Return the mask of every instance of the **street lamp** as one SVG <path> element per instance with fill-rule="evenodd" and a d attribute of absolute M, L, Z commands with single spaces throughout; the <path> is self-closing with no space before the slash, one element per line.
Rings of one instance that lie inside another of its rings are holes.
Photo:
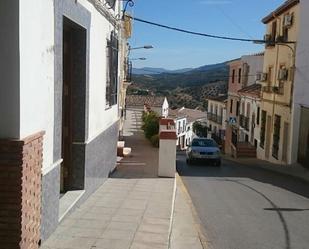
<path fill-rule="evenodd" d="M 129 51 L 133 50 L 142 49 L 150 49 L 155 48 L 151 45 L 146 45 L 139 47 L 135 47 L 133 48 L 129 46 Z"/>
<path fill-rule="evenodd" d="M 130 61 L 139 60 L 146 60 L 148 58 L 142 57 L 140 58 L 129 58 Z"/>

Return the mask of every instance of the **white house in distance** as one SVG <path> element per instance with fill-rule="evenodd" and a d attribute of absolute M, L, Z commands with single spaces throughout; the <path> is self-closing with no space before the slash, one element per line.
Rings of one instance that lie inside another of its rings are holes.
<path fill-rule="evenodd" d="M 164 101 L 162 107 L 162 117 L 167 118 L 169 114 L 169 104 L 166 97 L 165 96 Z"/>
<path fill-rule="evenodd" d="M 178 148 L 183 150 L 187 148 L 187 147 L 195 136 L 196 136 L 193 131 L 193 125 L 195 121 L 207 122 L 206 121 L 206 117 L 207 113 L 199 110 L 182 107 L 182 108 L 174 110 L 169 109 L 169 117 L 174 119 L 176 128 L 177 136 L 177 144 Z"/>
<path fill-rule="evenodd" d="M 0 227 L 0 233 L 7 238 L 7 243 L 20 244 L 21 248 L 33 248 L 28 244 L 46 240 L 69 211 L 84 202 L 105 180 L 116 165 L 116 158 L 119 116 L 118 111 L 119 73 L 124 68 L 123 59 L 118 54 L 119 46 L 125 43 L 120 32 L 122 23 L 119 17 L 122 13 L 121 1 L 109 0 L 91 1 L 81 0 L 77 1 L 67 0 L 41 1 L 36 0 L 12 1 L 0 1 L 1 38 L 0 43 L 0 68 L 1 72 L 0 101 L 0 159 L 0 177 L 7 185 L 0 184 L 0 193 L 6 193 L 17 203 L 19 208 L 7 210 L 8 204 L 0 201 L 0 210 L 7 211 L 13 217 L 26 217 L 12 225 L 17 228 L 15 232 L 6 229 L 6 224 Z M 9 179 L 5 179 L 6 170 L 11 170 L 16 169 Z M 5 244 L 1 241 L 2 248 L 12 248 Z M 14 190 L 21 188 L 22 196 Z M 17 174 L 24 174 L 22 180 Z M 15 239 L 20 237 L 21 241 Z"/>
<path fill-rule="evenodd" d="M 212 136 L 218 143 L 222 145 L 224 144 L 226 127 L 227 119 L 227 115 L 226 111 L 227 101 L 228 98 L 227 95 L 223 95 L 219 96 L 207 97 L 208 102 L 207 123 L 209 130 L 209 131 L 212 135 Z"/>

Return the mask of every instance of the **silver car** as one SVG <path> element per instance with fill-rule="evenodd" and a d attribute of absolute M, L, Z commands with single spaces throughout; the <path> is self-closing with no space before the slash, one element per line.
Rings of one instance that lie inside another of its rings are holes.
<path fill-rule="evenodd" d="M 197 161 L 208 161 L 213 162 L 216 166 L 220 166 L 221 164 L 221 155 L 220 150 L 217 144 L 213 139 L 201 138 L 194 138 L 188 148 L 186 152 L 186 158 L 187 164 L 192 164 L 192 162 Z"/>

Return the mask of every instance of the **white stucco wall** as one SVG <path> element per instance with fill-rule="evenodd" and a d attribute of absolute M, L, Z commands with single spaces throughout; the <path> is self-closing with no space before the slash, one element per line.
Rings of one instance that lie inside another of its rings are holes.
<path fill-rule="evenodd" d="M 299 129 L 301 105 L 309 108 L 309 70 L 309 35 L 308 31 L 309 19 L 308 12 L 309 14 L 309 1 L 300 1 L 300 26 L 299 38 L 297 42 L 296 59 L 296 66 L 294 86 L 293 104 L 292 108 L 291 133 L 292 143 L 291 150 L 291 159 L 290 163 L 294 163 L 297 162 L 298 149 Z"/>
<path fill-rule="evenodd" d="M 43 164 L 43 168 L 49 168 L 53 162 L 54 103 L 54 7 L 53 0 L 29 0 L 25 1 L 20 1 L 19 21 L 20 41 L 20 139 L 42 130 L 47 131 L 44 140 L 43 151 L 44 157 Z M 91 12 L 91 20 L 89 52 L 89 105 L 88 142 L 95 138 L 118 120 L 118 104 L 106 110 L 105 100 L 106 86 L 106 41 L 110 36 L 113 27 L 94 7 L 88 0 L 79 0 L 77 4 L 82 4 L 87 10 Z M 116 7 L 116 12 L 119 12 L 120 5 L 118 3 Z"/>
<path fill-rule="evenodd" d="M 44 138 L 43 155 L 44 155 L 43 168 L 52 163 L 53 147 L 54 103 L 54 9 L 52 0 L 28 0 L 26 1 L 20 1 L 20 21 L 19 19 L 20 27 L 20 138 L 23 138 L 39 131 L 45 130 L 46 134 Z"/>
<path fill-rule="evenodd" d="M 162 139 L 160 140 L 159 157 L 159 164 L 158 175 L 162 177 L 175 177 L 176 167 L 176 140 L 172 140 Z"/>
<path fill-rule="evenodd" d="M 261 105 L 260 100 L 253 97 L 245 96 L 241 96 L 240 107 L 240 113 L 243 115 L 247 117 L 247 114 L 248 104 L 250 104 L 249 125 L 249 132 L 244 129 L 240 127 L 241 132 L 241 136 L 243 134 L 247 134 L 249 138 L 249 142 L 251 143 L 252 126 L 252 122 L 254 122 L 255 126 L 253 133 L 253 141 L 252 145 L 254 145 L 254 140 L 257 140 L 257 144 L 259 144 L 260 138 L 260 122 L 258 126 L 257 123 L 257 119 L 258 107 L 262 106 Z M 243 136 L 244 137 L 240 136 L 240 141 L 245 141 L 245 137 Z M 255 114 L 255 120 L 252 120 L 252 115 Z M 244 102 L 244 111 L 242 108 Z M 261 109 L 260 111 L 260 116 L 261 114 Z"/>
<path fill-rule="evenodd" d="M 114 30 L 113 26 L 95 9 L 93 5 L 86 0 L 78 1 L 92 13 L 91 17 L 90 40 L 89 75 L 89 123 L 88 140 L 89 142 L 118 120 L 118 105 L 115 105 L 108 109 L 106 109 L 106 101 L 105 97 L 106 91 L 106 65 L 107 61 L 106 50 L 107 41 L 110 37 L 110 33 Z M 118 3 L 115 9 L 118 11 Z"/>

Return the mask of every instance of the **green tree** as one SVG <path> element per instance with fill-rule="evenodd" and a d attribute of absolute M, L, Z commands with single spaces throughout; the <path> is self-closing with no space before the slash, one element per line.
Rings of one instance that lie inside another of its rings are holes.
<path fill-rule="evenodd" d="M 193 123 L 193 130 L 196 135 L 200 137 L 207 137 L 208 131 L 208 130 L 207 126 L 200 122 L 201 121 L 197 121 Z"/>

